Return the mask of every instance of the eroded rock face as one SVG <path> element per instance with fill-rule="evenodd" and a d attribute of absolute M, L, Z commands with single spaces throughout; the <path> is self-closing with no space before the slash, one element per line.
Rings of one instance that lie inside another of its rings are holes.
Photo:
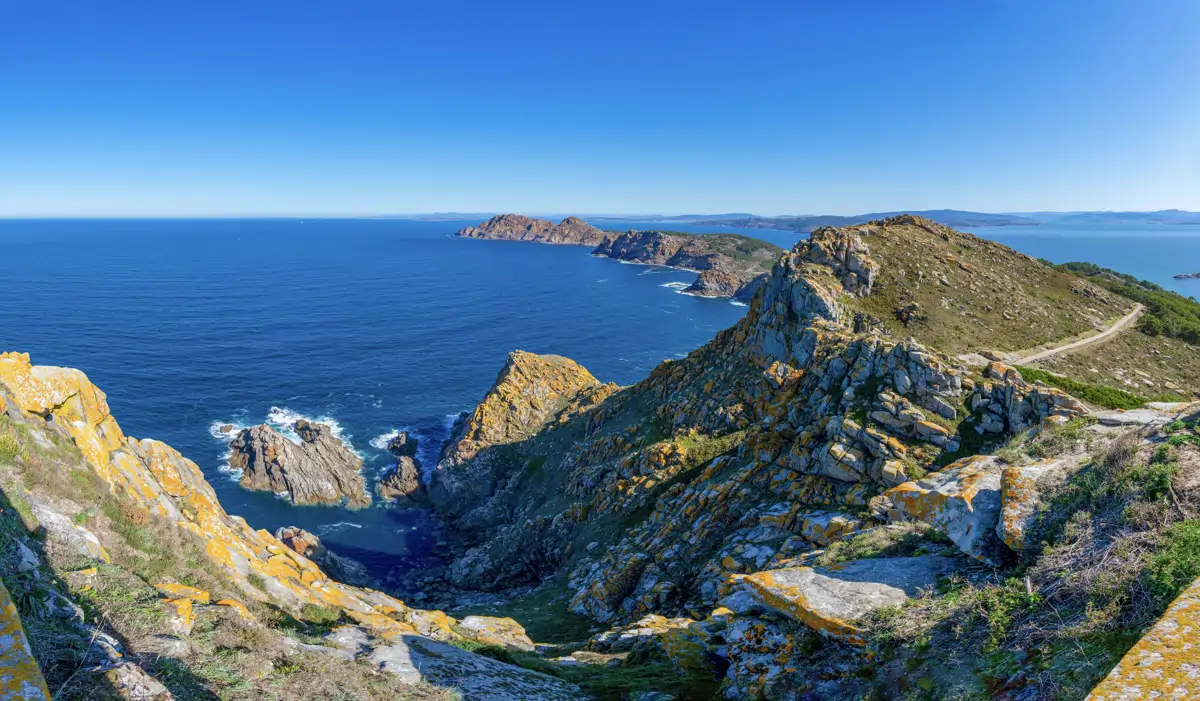
<path fill-rule="evenodd" d="M 569 217 L 556 224 L 549 221 L 513 214 L 496 215 L 478 226 L 467 227 L 457 232 L 456 236 L 468 238 L 519 241 L 552 244 L 597 246 L 610 235 L 576 217 Z"/>
<path fill-rule="evenodd" d="M 230 445 L 232 451 L 230 462 L 231 468 L 243 470 L 241 485 L 249 489 L 285 493 L 294 504 L 338 504 L 344 501 L 352 508 L 369 505 L 370 501 L 361 472 L 362 460 L 333 434 L 329 426 L 301 420 L 293 426 L 301 441 L 298 445 L 265 424 L 244 429 L 235 436 Z"/>
<path fill-rule="evenodd" d="M 295 527 L 282 527 L 275 532 L 275 537 L 292 550 L 308 558 L 321 567 L 332 578 L 340 582 L 357 586 L 368 586 L 372 581 L 365 566 L 353 559 L 336 554 L 323 545 L 319 537 L 301 528 Z"/>

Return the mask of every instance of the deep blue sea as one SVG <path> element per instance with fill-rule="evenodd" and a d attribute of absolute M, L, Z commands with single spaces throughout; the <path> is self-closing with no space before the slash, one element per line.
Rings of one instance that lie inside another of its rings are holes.
<path fill-rule="evenodd" d="M 604 382 L 635 383 L 662 359 L 681 357 L 739 319 L 745 307 L 675 293 L 693 274 L 592 258 L 586 248 L 456 239 L 452 232 L 476 221 L 341 220 L 0 220 L 0 280 L 7 297 L 0 309 L 0 349 L 30 352 L 35 363 L 79 367 L 107 394 L 114 415 L 129 435 L 162 439 L 201 465 L 227 509 L 263 529 L 295 524 L 318 533 L 334 550 L 360 558 L 378 572 L 433 549 L 424 512 L 375 506 L 359 511 L 325 507 L 294 507 L 270 494 L 244 491 L 223 468 L 227 447 L 214 427 L 226 422 L 242 426 L 303 416 L 331 422 L 364 458 L 370 483 L 391 463 L 382 447 L 389 432 L 411 430 L 421 438 L 420 460 L 431 468 L 451 417 L 477 403 L 513 349 L 571 356 Z M 1172 281 L 1174 273 L 1200 271 L 1200 227 L 1127 228 L 1089 231 L 1040 227 L 980 229 L 976 232 L 1051 261 L 1089 260 L 1146 278 L 1190 295 L 1200 289 L 1200 281 Z M 687 225 L 605 221 L 604 228 L 664 228 L 701 232 Z M 742 232 L 788 247 L 799 235 L 762 230 Z"/>

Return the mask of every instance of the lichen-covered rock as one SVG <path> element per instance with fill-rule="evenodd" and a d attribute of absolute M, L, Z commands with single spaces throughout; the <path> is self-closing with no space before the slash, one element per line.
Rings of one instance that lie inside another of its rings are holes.
<path fill-rule="evenodd" d="M 496 645 L 507 649 L 533 653 L 535 647 L 533 642 L 526 633 L 525 629 L 516 621 L 510 618 L 503 618 L 487 616 L 466 616 L 458 622 L 458 630 L 467 636 L 481 643 L 489 645 Z"/>
<path fill-rule="evenodd" d="M 370 586 L 371 577 L 363 564 L 351 558 L 339 555 L 330 550 L 323 544 L 318 536 L 298 527 L 284 527 L 276 530 L 275 537 L 293 551 L 311 560 L 319 566 L 334 580 L 357 586 Z"/>
<path fill-rule="evenodd" d="M 18 613 L 4 584 L 0 581 L 0 698 L 18 701 L 50 701 L 50 696 L 40 670 L 33 656 Z"/>
<path fill-rule="evenodd" d="M 265 424 L 243 429 L 231 441 L 230 467 L 242 471 L 241 485 L 249 489 L 285 493 L 294 504 L 337 504 L 345 502 L 352 507 L 369 506 L 370 500 L 361 471 L 362 459 L 337 438 L 329 427 L 323 424 L 300 420 L 292 427 L 300 439 L 299 443 L 294 442 Z"/>
<path fill-rule="evenodd" d="M 997 545 L 996 528 L 1001 512 L 1001 473 L 1003 465 L 995 457 L 978 455 L 959 460 L 917 481 L 905 483 L 886 491 L 872 508 L 894 521 L 912 520 L 923 522 L 941 529 L 963 552 L 979 559 L 989 560 L 995 558 Z"/>
<path fill-rule="evenodd" d="M 763 606 L 778 612 L 819 632 L 855 644 L 865 644 L 867 632 L 854 621 L 881 607 L 898 605 L 934 585 L 939 577 L 953 570 L 957 564 L 953 558 L 928 555 L 902 558 L 874 558 L 857 560 L 826 567 L 800 567 L 758 572 L 745 577 L 742 581 L 746 591 Z"/>
<path fill-rule="evenodd" d="M 1126 654 L 1106 678 L 1091 691 L 1086 701 L 1143 701 L 1151 699 L 1200 699 L 1200 661 L 1196 647 L 1196 635 L 1200 628 L 1200 579 L 1185 589 L 1158 621 Z"/>

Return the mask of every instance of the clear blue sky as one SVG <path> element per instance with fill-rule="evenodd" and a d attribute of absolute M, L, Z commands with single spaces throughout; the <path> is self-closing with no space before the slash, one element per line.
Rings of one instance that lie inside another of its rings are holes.
<path fill-rule="evenodd" d="M 0 0 L 0 215 L 360 215 L 441 211 L 842 213 L 947 207 L 987 211 L 1200 208 L 1200 2 L 1185 0 L 728 1 L 484 2 L 253 1 L 224 2 Z"/>

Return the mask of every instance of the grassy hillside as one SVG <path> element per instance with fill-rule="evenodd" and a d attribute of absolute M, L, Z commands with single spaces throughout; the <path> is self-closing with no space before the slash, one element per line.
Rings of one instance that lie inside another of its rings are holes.
<path fill-rule="evenodd" d="M 1192 345 L 1200 345 L 1200 304 L 1193 298 L 1188 298 L 1150 282 L 1089 263 L 1073 262 L 1057 266 L 1063 270 L 1078 275 L 1110 291 L 1146 305 L 1147 312 L 1140 321 L 1138 328 L 1148 335 L 1176 338 Z"/>
<path fill-rule="evenodd" d="M 870 315 L 896 336 L 914 336 L 918 341 L 950 354 L 988 350 L 1016 351 L 1095 332 L 1131 310 L 1130 301 L 1000 244 L 913 217 L 897 217 L 857 228 L 881 268 L 871 296 L 852 301 L 855 309 Z"/>

